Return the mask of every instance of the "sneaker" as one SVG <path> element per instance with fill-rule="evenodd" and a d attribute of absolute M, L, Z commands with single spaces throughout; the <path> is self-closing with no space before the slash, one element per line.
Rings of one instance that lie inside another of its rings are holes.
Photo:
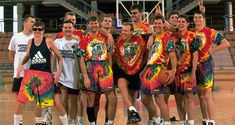
<path fill-rule="evenodd" d="M 209 121 L 208 124 L 209 125 L 215 125 L 215 122 L 213 122 Z"/>
<path fill-rule="evenodd" d="M 23 125 L 23 121 L 21 119 L 19 125 Z"/>
<path fill-rule="evenodd" d="M 35 123 L 35 125 L 48 125 L 44 122 L 42 123 Z"/>
<path fill-rule="evenodd" d="M 159 117 L 157 117 L 157 118 L 153 120 L 153 125 L 164 125 L 164 123 L 163 119 L 162 119 Z"/>
<path fill-rule="evenodd" d="M 47 125 L 52 125 L 52 114 L 47 110 L 44 117 L 45 120 Z"/>
<path fill-rule="evenodd" d="M 141 121 L 141 119 L 138 113 L 139 112 L 133 111 L 135 110 L 130 110 L 129 113 L 128 119 L 128 123 L 136 123 Z"/>
<path fill-rule="evenodd" d="M 176 121 L 176 117 L 174 116 L 170 118 L 170 121 Z"/>
<path fill-rule="evenodd" d="M 206 121 L 202 121 L 202 125 L 208 125 Z"/>

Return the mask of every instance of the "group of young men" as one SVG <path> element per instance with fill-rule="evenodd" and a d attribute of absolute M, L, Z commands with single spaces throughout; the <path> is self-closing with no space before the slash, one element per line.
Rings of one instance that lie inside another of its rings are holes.
<path fill-rule="evenodd" d="M 174 93 L 181 125 L 194 125 L 195 115 L 195 108 L 193 99 L 193 95 L 197 92 L 199 96 L 203 118 L 202 125 L 215 125 L 215 107 L 212 97 L 213 73 L 213 53 L 229 47 L 229 44 L 222 34 L 213 29 L 206 27 L 204 12 L 199 11 L 194 14 L 195 31 L 189 31 L 189 19 L 187 15 L 180 15 L 176 12 L 170 13 L 166 21 L 162 15 L 158 6 L 156 12 L 152 26 L 148 23 L 142 22 L 142 10 L 139 5 L 135 4 L 130 8 L 131 14 L 132 22 L 123 23 L 121 32 L 116 39 L 112 34 L 112 18 L 108 16 L 103 16 L 100 22 L 97 16 L 90 16 L 88 23 L 89 32 L 73 28 L 76 23 L 76 15 L 71 12 L 66 13 L 62 28 L 62 32 L 56 35 L 55 42 L 50 36 L 44 37 L 45 24 L 40 21 L 36 23 L 33 16 L 26 16 L 24 22 L 24 31 L 14 35 L 11 40 L 9 47 L 9 55 L 14 62 L 14 74 L 13 91 L 17 92 L 18 98 L 16 112 L 14 115 L 14 125 L 22 125 L 22 104 L 28 101 L 24 97 L 28 94 L 23 94 L 26 87 L 22 87 L 21 83 L 25 77 L 22 71 L 27 68 L 50 73 L 54 72 L 54 101 L 63 125 L 83 125 L 83 100 L 87 103 L 86 112 L 90 125 L 97 125 L 97 116 L 99 108 L 99 102 L 101 94 L 104 94 L 106 98 L 105 109 L 105 125 L 113 125 L 116 112 L 117 98 L 115 90 L 116 85 L 120 89 L 120 93 L 124 101 L 128 108 L 128 117 L 127 124 L 137 124 L 142 120 L 135 106 L 137 92 L 141 92 L 141 100 L 147 110 L 149 117 L 148 125 L 171 125 L 168 103 L 169 95 Z M 51 124 L 51 105 L 46 105 L 43 109 L 39 106 L 35 107 L 35 119 L 37 125 Z M 40 84 L 35 88 L 31 88 L 33 93 L 32 96 L 44 98 L 50 97 L 37 91 L 44 84 Z M 167 73 L 166 83 L 161 83 L 158 75 L 162 73 Z M 161 111 L 161 117 L 157 112 L 156 103 Z M 62 105 L 59 99 L 59 92 L 62 96 Z M 86 95 L 86 100 L 82 99 L 82 93 Z M 199 4 L 201 10 L 205 9 L 203 5 Z M 218 45 L 212 49 L 212 44 Z M 67 114 L 70 116 L 68 121 Z"/>

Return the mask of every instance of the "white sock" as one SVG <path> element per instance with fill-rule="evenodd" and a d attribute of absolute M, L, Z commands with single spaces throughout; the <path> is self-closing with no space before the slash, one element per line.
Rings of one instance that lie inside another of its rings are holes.
<path fill-rule="evenodd" d="M 78 123 L 83 123 L 83 117 L 81 116 L 77 116 Z"/>
<path fill-rule="evenodd" d="M 136 108 L 134 106 L 130 106 L 128 109 L 130 110 L 128 111 L 135 110 L 133 111 L 137 112 Z"/>
<path fill-rule="evenodd" d="M 156 124 L 160 124 L 162 121 L 163 120 L 159 117 L 152 117 L 153 122 Z"/>
<path fill-rule="evenodd" d="M 68 121 L 67 114 L 63 115 L 65 116 L 59 116 L 60 119 L 63 125 L 68 125 Z"/>
<path fill-rule="evenodd" d="M 164 125 L 171 125 L 171 122 L 169 121 L 164 121 Z"/>
<path fill-rule="evenodd" d="M 108 120 L 108 125 L 113 125 L 114 123 L 114 121 L 112 120 Z"/>
<path fill-rule="evenodd" d="M 19 125 L 22 120 L 22 115 L 18 115 L 14 114 L 14 125 Z"/>
<path fill-rule="evenodd" d="M 35 117 L 35 122 L 38 123 L 43 123 L 44 122 L 44 118 L 42 117 Z"/>
<path fill-rule="evenodd" d="M 194 120 L 188 120 L 188 124 L 190 125 L 194 125 Z"/>
<path fill-rule="evenodd" d="M 96 123 L 94 122 L 90 122 L 90 125 L 96 125 Z"/>
<path fill-rule="evenodd" d="M 109 125 L 108 122 L 105 122 L 105 125 Z"/>
<path fill-rule="evenodd" d="M 75 119 L 71 119 L 70 117 L 69 122 L 69 124 L 72 125 L 76 125 L 76 120 Z"/>

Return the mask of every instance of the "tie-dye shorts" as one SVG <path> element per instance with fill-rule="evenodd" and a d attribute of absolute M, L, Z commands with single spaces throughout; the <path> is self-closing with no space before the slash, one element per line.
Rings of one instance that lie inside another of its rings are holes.
<path fill-rule="evenodd" d="M 162 65 L 156 64 L 154 65 L 147 65 L 144 69 L 140 74 L 141 86 L 141 94 L 146 95 L 151 95 L 165 93 L 165 91 L 166 87 L 158 81 L 158 76 L 162 68 Z"/>
<path fill-rule="evenodd" d="M 176 74 L 176 81 L 175 79 L 176 87 L 176 93 L 184 94 L 187 93 L 196 93 L 196 82 L 191 83 L 190 79 L 191 75 L 191 69 L 188 68 L 181 72 Z"/>
<path fill-rule="evenodd" d="M 25 70 L 24 76 L 22 81 L 18 97 L 18 101 L 24 103 L 31 102 L 35 99 L 37 103 L 37 107 L 42 108 L 44 108 L 49 107 L 54 105 L 54 88 L 53 77 L 51 73 L 35 70 Z"/>
<path fill-rule="evenodd" d="M 114 91 L 114 89 L 113 74 L 111 66 L 106 62 L 108 61 L 86 61 L 86 67 L 88 76 L 91 82 L 91 87 L 89 89 L 84 86 L 86 85 L 82 84 L 81 89 L 84 91 L 91 92 L 95 92 L 106 93 L 112 91 Z"/>
<path fill-rule="evenodd" d="M 213 60 L 214 59 L 210 58 L 206 61 L 205 62 L 201 62 L 198 64 L 197 71 L 196 76 L 197 74 L 197 85 L 198 87 L 207 88 L 211 88 L 213 85 Z"/>

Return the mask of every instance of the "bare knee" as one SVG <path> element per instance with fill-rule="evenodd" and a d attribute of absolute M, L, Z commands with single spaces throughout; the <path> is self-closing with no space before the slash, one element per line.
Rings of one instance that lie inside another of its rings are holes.
<path fill-rule="evenodd" d="M 150 101 L 146 95 L 141 95 L 141 100 L 144 105 L 147 105 L 149 102 Z"/>
<path fill-rule="evenodd" d="M 113 104 L 113 105 L 117 103 L 117 98 L 114 92 L 110 93 L 108 96 L 108 100 L 109 104 Z"/>

